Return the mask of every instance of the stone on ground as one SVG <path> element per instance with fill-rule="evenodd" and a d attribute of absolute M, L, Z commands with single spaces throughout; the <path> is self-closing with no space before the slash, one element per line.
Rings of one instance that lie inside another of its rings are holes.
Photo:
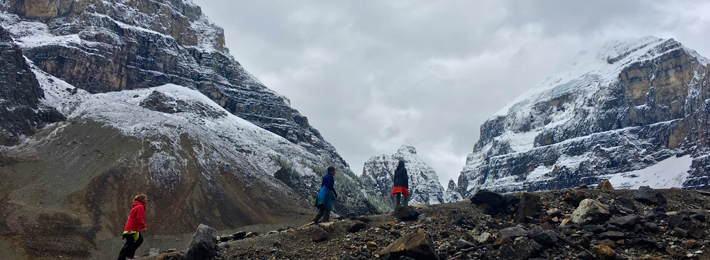
<path fill-rule="evenodd" d="M 413 233 L 407 234 L 393 242 L 394 243 L 384 249 L 378 253 L 385 258 L 388 256 L 392 259 L 399 259 L 403 256 L 407 256 L 419 260 L 438 260 L 439 258 L 434 248 L 432 240 L 426 233 L 419 232 L 417 233 Z"/>
<path fill-rule="evenodd" d="M 193 236 L 187 250 L 185 255 L 187 260 L 203 260 L 212 259 L 218 255 L 217 236 L 217 230 L 206 225 L 200 223 L 196 232 Z"/>
<path fill-rule="evenodd" d="M 634 199 L 641 202 L 656 205 L 665 204 L 667 201 L 663 195 L 658 191 L 653 189 L 648 186 L 641 186 L 639 189 L 634 192 Z"/>
<path fill-rule="evenodd" d="M 572 222 L 578 224 L 583 224 L 598 223 L 605 222 L 610 217 L 609 207 L 596 200 L 590 199 L 584 199 L 579 205 L 572 214 Z"/>
<path fill-rule="evenodd" d="M 417 220 L 419 214 L 416 209 L 410 206 L 406 207 L 399 207 L 394 210 L 393 215 L 398 219 L 402 221 L 412 221 Z"/>
<path fill-rule="evenodd" d="M 596 189 L 603 190 L 614 190 L 613 186 L 612 185 L 609 180 L 603 180 L 597 185 Z"/>

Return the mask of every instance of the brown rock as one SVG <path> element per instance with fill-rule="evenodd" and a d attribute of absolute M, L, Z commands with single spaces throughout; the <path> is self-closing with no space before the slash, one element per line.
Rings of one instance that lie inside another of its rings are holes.
<path fill-rule="evenodd" d="M 690 240 L 686 241 L 685 246 L 687 249 L 691 249 L 695 247 L 697 244 L 696 245 L 696 240 L 692 239 L 688 239 Z"/>
<path fill-rule="evenodd" d="M 493 246 L 497 248 L 501 246 L 502 245 L 512 243 L 513 241 L 510 237 L 505 236 L 503 237 L 497 238 L 493 244 Z"/>
<path fill-rule="evenodd" d="M 688 229 L 688 235 L 696 239 L 701 239 L 704 235 L 705 229 L 706 229 L 704 224 L 699 222 L 695 222 L 697 223 L 693 223 Z"/>
<path fill-rule="evenodd" d="M 616 253 L 611 247 L 604 245 L 597 245 L 592 248 L 592 252 L 599 258 L 603 260 L 608 260 L 613 259 L 614 255 L 616 255 Z"/>
<path fill-rule="evenodd" d="M 402 256 L 407 256 L 415 259 L 428 260 L 440 260 L 435 250 L 431 238 L 425 233 L 410 233 L 395 241 L 390 246 L 386 247 L 379 252 L 379 255 L 384 256 L 388 255 L 394 259 L 398 259 Z"/>
<path fill-rule="evenodd" d="M 607 239 L 606 239 L 599 241 L 600 246 L 601 245 L 605 245 L 611 248 L 616 248 L 616 244 L 613 240 Z"/>
<path fill-rule="evenodd" d="M 601 181 L 597 186 L 596 189 L 605 190 L 614 190 L 614 189 L 612 185 L 609 180 L 603 180 L 605 181 Z"/>
<path fill-rule="evenodd" d="M 578 206 L 580 202 L 587 198 L 586 194 L 583 192 L 579 190 L 573 190 L 565 194 L 564 201 L 569 204 L 576 206 Z"/>
<path fill-rule="evenodd" d="M 315 227 L 311 229 L 310 234 L 312 241 L 317 243 L 320 242 L 325 241 L 328 237 L 328 233 L 324 230 L 318 227 Z"/>
<path fill-rule="evenodd" d="M 534 251 L 532 244 L 527 238 L 517 240 L 513 243 L 504 244 L 500 249 L 500 260 L 521 260 L 530 258 Z"/>

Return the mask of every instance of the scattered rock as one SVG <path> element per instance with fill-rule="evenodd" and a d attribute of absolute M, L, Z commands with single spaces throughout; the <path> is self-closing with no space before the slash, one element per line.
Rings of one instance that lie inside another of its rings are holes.
<path fill-rule="evenodd" d="M 501 195 L 497 193 L 488 190 L 482 189 L 476 192 L 471 198 L 471 203 L 478 205 L 483 204 L 487 204 L 496 207 L 506 206 L 507 202 L 505 198 Z"/>
<path fill-rule="evenodd" d="M 536 242 L 544 246 L 552 246 L 557 243 L 558 239 L 557 234 L 553 231 L 549 230 L 545 230 L 541 232 L 534 235 L 533 238 Z"/>
<path fill-rule="evenodd" d="M 324 241 L 328 238 L 327 233 L 327 232 L 319 227 L 312 227 L 310 231 L 311 240 L 316 243 Z"/>
<path fill-rule="evenodd" d="M 586 194 L 583 192 L 579 190 L 573 190 L 571 191 L 566 193 L 564 199 L 565 202 L 574 206 L 578 206 L 580 202 L 587 198 Z"/>
<path fill-rule="evenodd" d="M 648 186 L 642 186 L 634 192 L 634 199 L 640 202 L 657 205 L 664 204 L 668 203 L 663 195 L 658 191 L 653 189 Z"/>
<path fill-rule="evenodd" d="M 626 216 L 615 218 L 608 222 L 609 224 L 617 226 L 621 228 L 628 229 L 633 229 L 636 224 L 640 219 L 641 218 L 637 215 L 632 215 L 634 214 Z"/>
<path fill-rule="evenodd" d="M 609 180 L 603 180 L 597 185 L 596 189 L 603 190 L 614 190 L 613 186 L 612 185 Z"/>
<path fill-rule="evenodd" d="M 492 239 L 492 235 L 490 234 L 491 233 L 485 232 L 479 235 L 473 236 L 474 240 L 482 244 L 490 242 Z"/>
<path fill-rule="evenodd" d="M 527 231 L 522 228 L 518 227 L 511 227 L 500 230 L 498 236 L 501 237 L 508 237 L 513 238 L 527 236 Z"/>
<path fill-rule="evenodd" d="M 589 188 L 586 184 L 582 184 L 578 186 L 577 189 L 589 189 Z"/>
<path fill-rule="evenodd" d="M 512 243 L 513 241 L 510 237 L 505 236 L 497 238 L 493 244 L 494 248 L 497 248 L 501 246 L 502 245 Z"/>
<path fill-rule="evenodd" d="M 578 224 L 600 223 L 604 222 L 610 218 L 609 206 L 603 204 L 596 200 L 590 199 L 584 199 L 579 205 L 572 214 L 572 222 Z"/>
<path fill-rule="evenodd" d="M 241 231 L 239 232 L 238 232 L 232 235 L 233 239 L 235 240 L 239 240 L 245 238 L 247 233 L 246 231 Z"/>
<path fill-rule="evenodd" d="M 476 246 L 472 243 L 463 239 L 459 239 L 456 243 L 456 248 L 460 250 L 463 249 L 472 247 Z"/>
<path fill-rule="evenodd" d="M 592 248 L 592 252 L 600 259 L 605 260 L 609 260 L 613 259 L 616 254 L 616 253 L 613 249 L 608 246 L 604 245 L 597 245 Z"/>
<path fill-rule="evenodd" d="M 533 255 L 534 249 L 530 242 L 527 238 L 523 238 L 515 241 L 514 243 L 510 243 L 502 245 L 500 249 L 500 260 L 521 260 L 528 259 Z"/>
<path fill-rule="evenodd" d="M 418 219 L 419 214 L 415 208 L 410 206 L 408 207 L 399 207 L 394 210 L 393 215 L 398 219 L 402 221 L 414 221 Z"/>
<path fill-rule="evenodd" d="M 697 222 L 693 224 L 688 228 L 688 235 L 696 239 L 701 239 L 704 235 L 704 233 L 706 229 L 705 224 L 698 222 Z"/>
<path fill-rule="evenodd" d="M 615 231 L 607 231 L 600 234 L 601 239 L 602 238 L 607 238 L 616 240 L 621 239 L 625 237 L 625 235 L 623 232 Z"/>
<path fill-rule="evenodd" d="M 358 258 L 354 257 L 351 255 L 347 253 L 344 253 L 340 255 L 339 260 L 358 260 Z"/>
<path fill-rule="evenodd" d="M 348 232 L 354 233 L 366 228 L 367 226 L 366 222 L 358 221 L 354 223 L 349 227 L 347 229 Z"/>
<path fill-rule="evenodd" d="M 407 256 L 419 260 L 439 260 L 438 254 L 435 251 L 431 238 L 423 232 L 419 232 L 417 233 L 412 233 L 404 235 L 403 237 L 395 241 L 389 246 L 380 251 L 378 255 L 384 256 L 388 255 L 393 259 L 401 259 L 400 256 Z"/>
<path fill-rule="evenodd" d="M 527 222 L 527 218 L 536 216 L 539 212 L 540 197 L 533 193 L 524 192 L 521 196 L 521 200 L 519 204 L 516 216 L 516 222 L 523 223 Z"/>
<path fill-rule="evenodd" d="M 278 248 L 283 246 L 283 244 L 279 241 L 274 241 L 273 244 L 273 246 Z"/>
<path fill-rule="evenodd" d="M 206 225 L 200 223 L 196 232 L 192 237 L 185 255 L 185 259 L 190 260 L 201 260 L 212 259 L 218 255 L 217 236 L 217 230 Z"/>

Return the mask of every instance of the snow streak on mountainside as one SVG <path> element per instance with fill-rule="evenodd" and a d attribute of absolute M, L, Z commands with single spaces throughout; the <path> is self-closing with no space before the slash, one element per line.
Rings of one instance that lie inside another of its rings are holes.
<path fill-rule="evenodd" d="M 408 173 L 409 181 L 410 203 L 436 204 L 448 202 L 444 196 L 444 190 L 439 181 L 439 177 L 432 168 L 425 163 L 417 154 L 416 149 L 410 145 L 402 145 L 395 154 L 372 157 L 365 162 L 361 179 L 379 196 L 390 199 L 393 186 L 393 176 L 398 163 L 401 160 L 405 162 L 405 167 Z"/>
<path fill-rule="evenodd" d="M 481 135 L 459 178 L 459 187 L 467 197 L 480 188 L 499 191 L 538 190 L 572 187 L 581 184 L 594 184 L 603 179 L 610 179 L 615 187 L 628 188 L 650 185 L 658 188 L 675 186 L 698 187 L 707 182 L 710 171 L 707 166 L 709 150 L 708 115 L 710 100 L 708 60 L 674 40 L 647 37 L 639 39 L 609 42 L 596 52 L 582 52 L 572 67 L 549 78 L 518 98 L 481 126 Z M 649 168 L 674 161 L 673 167 Z"/>

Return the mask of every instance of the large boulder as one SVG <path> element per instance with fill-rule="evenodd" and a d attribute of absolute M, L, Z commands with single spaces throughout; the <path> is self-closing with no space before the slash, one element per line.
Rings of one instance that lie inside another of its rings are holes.
<path fill-rule="evenodd" d="M 602 223 L 609 219 L 610 216 L 609 207 L 596 200 L 590 199 L 584 199 L 579 205 L 573 212 L 571 221 L 574 223 L 579 224 Z"/>
<path fill-rule="evenodd" d="M 412 233 L 405 235 L 380 251 L 379 253 L 383 258 L 400 259 L 400 257 L 405 256 L 420 260 L 440 260 L 434 248 L 434 245 L 430 237 L 425 233 L 419 232 L 417 233 Z"/>
<path fill-rule="evenodd" d="M 201 223 L 193 236 L 187 250 L 185 255 L 187 260 L 203 260 L 212 259 L 218 255 L 217 236 L 217 230 Z"/>
<path fill-rule="evenodd" d="M 516 216 L 516 221 L 521 222 L 527 222 L 528 218 L 536 216 L 539 212 L 540 196 L 535 194 L 526 192 L 521 195 L 521 200 L 519 204 Z"/>
<path fill-rule="evenodd" d="M 639 189 L 634 192 L 634 199 L 641 202 L 656 205 L 665 204 L 667 201 L 663 195 L 658 191 L 653 189 L 648 186 L 641 186 Z"/>
<path fill-rule="evenodd" d="M 508 202 L 503 196 L 499 194 L 485 189 L 481 189 L 476 192 L 471 198 L 471 203 L 483 208 L 484 213 L 492 215 L 504 210 L 507 206 Z"/>
<path fill-rule="evenodd" d="M 408 207 L 399 207 L 394 210 L 393 215 L 398 219 L 402 221 L 412 221 L 417 220 L 419 214 L 416 209 L 410 206 Z"/>

